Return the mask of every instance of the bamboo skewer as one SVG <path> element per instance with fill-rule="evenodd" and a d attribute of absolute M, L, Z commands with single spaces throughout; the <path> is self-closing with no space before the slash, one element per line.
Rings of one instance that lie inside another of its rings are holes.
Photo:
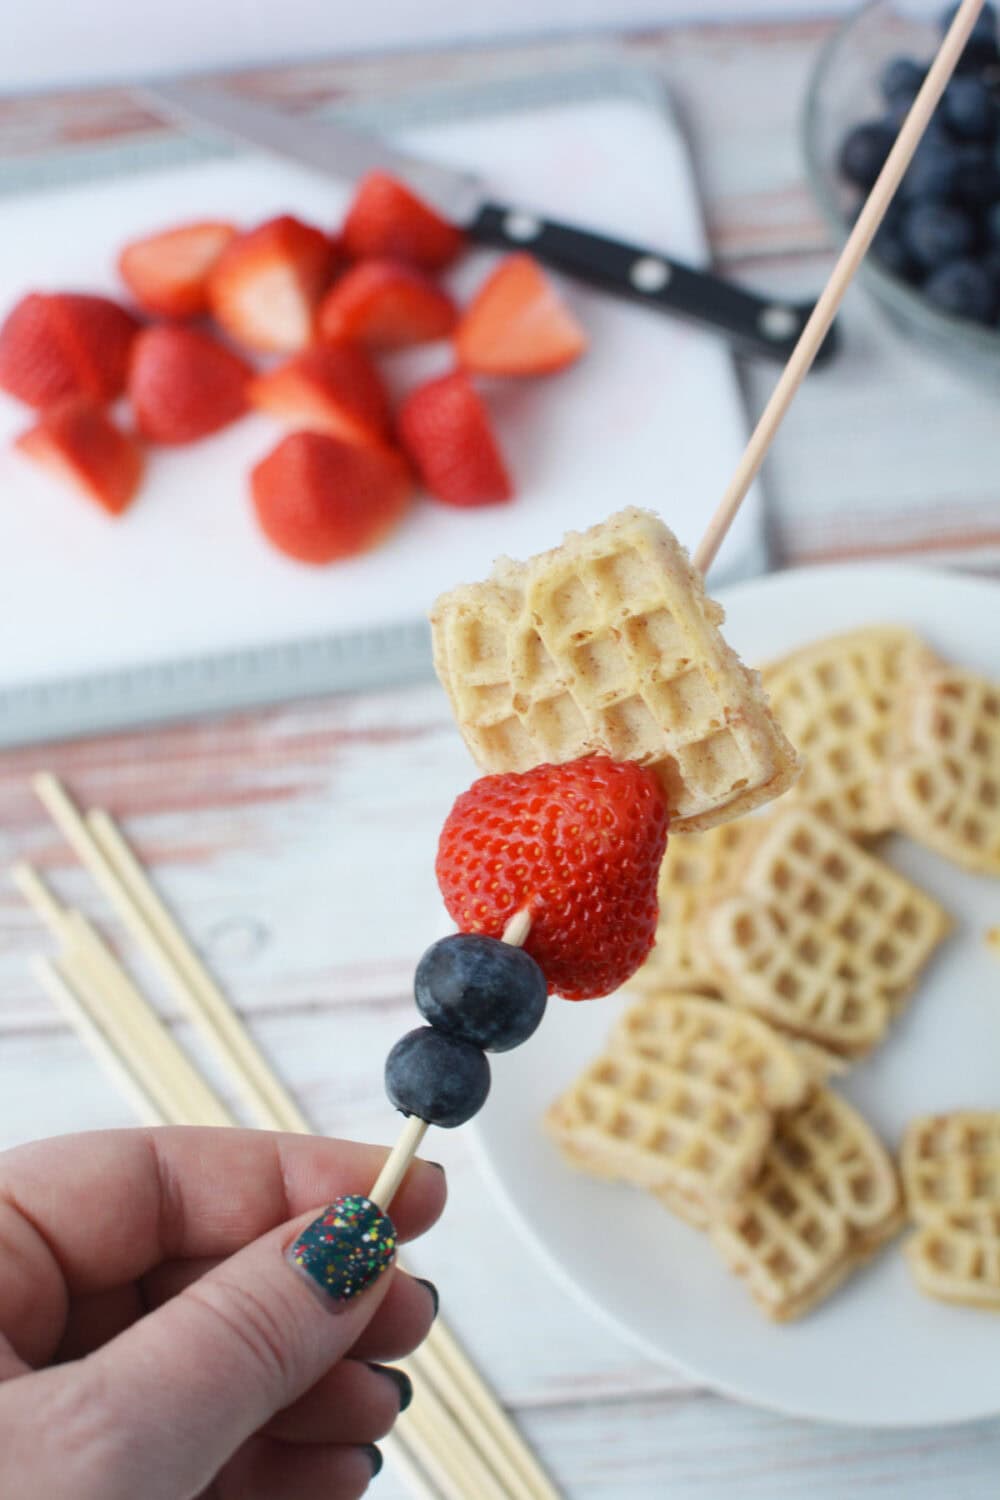
<path fill-rule="evenodd" d="M 693 566 L 704 575 L 711 565 L 738 510 L 759 470 L 793 399 L 831 327 L 844 296 L 873 239 L 961 55 L 985 0 L 963 0 L 900 130 L 898 136 L 762 414 L 727 489 L 693 555 Z"/>

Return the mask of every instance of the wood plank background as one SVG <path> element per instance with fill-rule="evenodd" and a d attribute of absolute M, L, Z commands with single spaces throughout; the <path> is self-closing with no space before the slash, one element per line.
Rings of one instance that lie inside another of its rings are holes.
<path fill-rule="evenodd" d="M 381 1058 L 412 1016 L 409 988 L 414 958 L 442 928 L 430 868 L 440 820 L 470 769 L 439 689 L 429 684 L 404 691 L 358 694 L 199 724 L 7 753 L 0 758 L 0 866 L 27 856 L 51 873 L 61 894 L 103 922 L 187 1044 L 188 1032 L 33 802 L 26 777 L 43 762 L 65 777 L 84 802 L 106 804 L 123 820 L 165 891 L 320 1131 L 383 1140 L 392 1132 L 381 1090 Z M 574 1500 L 778 1500 L 840 1500 L 857 1494 L 978 1500 L 998 1493 L 1000 1422 L 898 1435 L 828 1429 L 733 1405 L 632 1354 L 523 1256 L 480 1183 L 460 1133 L 437 1132 L 433 1148 L 450 1169 L 452 1201 L 444 1223 L 410 1257 L 441 1286 L 446 1313 Z M 776 559 L 784 563 L 870 553 L 909 554 L 1000 572 L 1000 435 L 996 394 L 941 371 L 899 341 L 858 291 L 844 313 L 844 354 L 804 389 L 765 474 Z M 619 38 L 342 61 L 243 75 L 244 86 L 293 105 L 620 57 L 663 67 L 690 126 L 717 262 L 730 273 L 792 292 L 819 287 L 831 250 L 804 182 L 796 133 L 805 80 L 828 21 L 764 26 L 691 27 Z M 129 1123 L 129 1116 L 33 986 L 24 961 L 45 942 L 10 885 L 0 883 L 0 1145 L 66 1130 Z M 148 123 L 124 94 L 109 90 L 0 101 L 0 154 L 32 153 L 142 128 Z M 764 401 L 774 372 L 743 371 L 750 409 Z M 386 1471 L 376 1493 L 399 1500 L 405 1492 Z"/>

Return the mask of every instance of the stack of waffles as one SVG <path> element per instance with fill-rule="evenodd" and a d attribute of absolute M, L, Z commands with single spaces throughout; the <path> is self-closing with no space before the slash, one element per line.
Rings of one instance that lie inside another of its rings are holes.
<path fill-rule="evenodd" d="M 707 1234 L 765 1311 L 779 1320 L 797 1316 L 822 1299 L 900 1227 L 902 1200 L 894 1165 L 872 1130 L 829 1086 L 829 1077 L 882 1042 L 951 923 L 941 906 L 872 850 L 877 836 L 900 829 L 972 869 L 1000 872 L 1000 688 L 943 664 L 917 635 L 903 627 L 874 627 L 818 642 L 756 673 L 747 670 L 721 637 L 722 616 L 671 533 L 647 512 L 629 510 L 523 565 L 501 560 L 489 580 L 445 594 L 432 615 L 436 665 L 472 755 L 488 771 L 511 771 L 597 752 L 639 760 L 659 775 L 671 810 L 671 835 L 660 883 L 661 921 L 656 948 L 633 984 L 644 998 L 617 1024 L 602 1053 L 552 1106 L 546 1124 L 569 1162 L 590 1173 L 640 1186 Z"/>

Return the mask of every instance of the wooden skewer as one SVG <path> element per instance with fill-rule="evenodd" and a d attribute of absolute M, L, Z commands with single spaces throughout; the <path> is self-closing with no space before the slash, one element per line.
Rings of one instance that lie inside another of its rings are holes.
<path fill-rule="evenodd" d="M 164 1117 L 154 1098 L 147 1090 L 136 1072 L 132 1072 L 111 1038 L 101 1030 L 77 986 L 71 970 L 60 962 L 39 956 L 31 960 L 31 969 L 39 984 L 87 1046 L 101 1067 L 132 1106 L 138 1116 L 146 1125 L 164 1124 Z"/>
<path fill-rule="evenodd" d="M 708 570 L 750 486 L 758 474 L 768 450 L 793 399 L 831 327 L 844 296 L 873 239 L 959 59 L 983 6 L 983 0 L 963 0 L 906 118 L 900 132 L 764 410 L 729 485 L 695 551 L 692 564 L 703 574 Z"/>
<path fill-rule="evenodd" d="M 306 1129 L 306 1122 L 263 1058 L 245 1027 L 224 997 L 150 883 L 148 877 L 110 818 L 97 812 L 86 821 L 64 787 L 50 772 L 36 774 L 32 783 L 37 796 L 137 942 L 158 967 L 178 1000 L 213 1049 L 227 1057 L 236 1053 L 241 1064 L 238 1076 L 243 1090 L 258 1115 L 269 1120 L 280 1119 L 279 1129 Z"/>
<path fill-rule="evenodd" d="M 384 1211 L 388 1209 L 394 1195 L 404 1178 L 429 1127 L 427 1123 L 412 1115 L 407 1119 L 393 1148 L 368 1196 Z M 516 912 L 507 924 L 501 940 L 514 946 L 523 946 L 530 932 L 532 920 L 530 910 Z"/>
<path fill-rule="evenodd" d="M 400 1420 L 400 1431 L 405 1434 L 413 1434 L 434 1457 L 435 1472 L 446 1474 L 456 1482 L 456 1492 L 466 1500 L 513 1500 L 504 1474 L 503 1481 L 489 1468 L 475 1448 L 462 1441 L 461 1431 L 450 1418 L 446 1408 L 433 1398 L 426 1384 L 422 1384 L 415 1392 L 412 1405 Z"/>

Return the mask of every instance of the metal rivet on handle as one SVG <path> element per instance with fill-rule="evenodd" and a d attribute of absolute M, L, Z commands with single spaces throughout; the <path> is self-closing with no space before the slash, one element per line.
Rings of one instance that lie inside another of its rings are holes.
<path fill-rule="evenodd" d="M 789 308 L 778 305 L 771 305 L 764 308 L 758 316 L 758 326 L 765 337 L 774 341 L 781 341 L 789 338 L 800 330 L 799 316 Z"/>
<path fill-rule="evenodd" d="M 505 216 L 503 223 L 503 231 L 509 239 L 519 242 L 528 242 L 538 237 L 542 230 L 542 221 L 527 213 L 519 211 L 513 211 Z"/>
<path fill-rule="evenodd" d="M 651 293 L 659 291 L 669 283 L 672 273 L 670 266 L 656 257 L 644 256 L 635 261 L 629 270 L 629 278 L 633 286 L 638 290 L 645 293 Z"/>

